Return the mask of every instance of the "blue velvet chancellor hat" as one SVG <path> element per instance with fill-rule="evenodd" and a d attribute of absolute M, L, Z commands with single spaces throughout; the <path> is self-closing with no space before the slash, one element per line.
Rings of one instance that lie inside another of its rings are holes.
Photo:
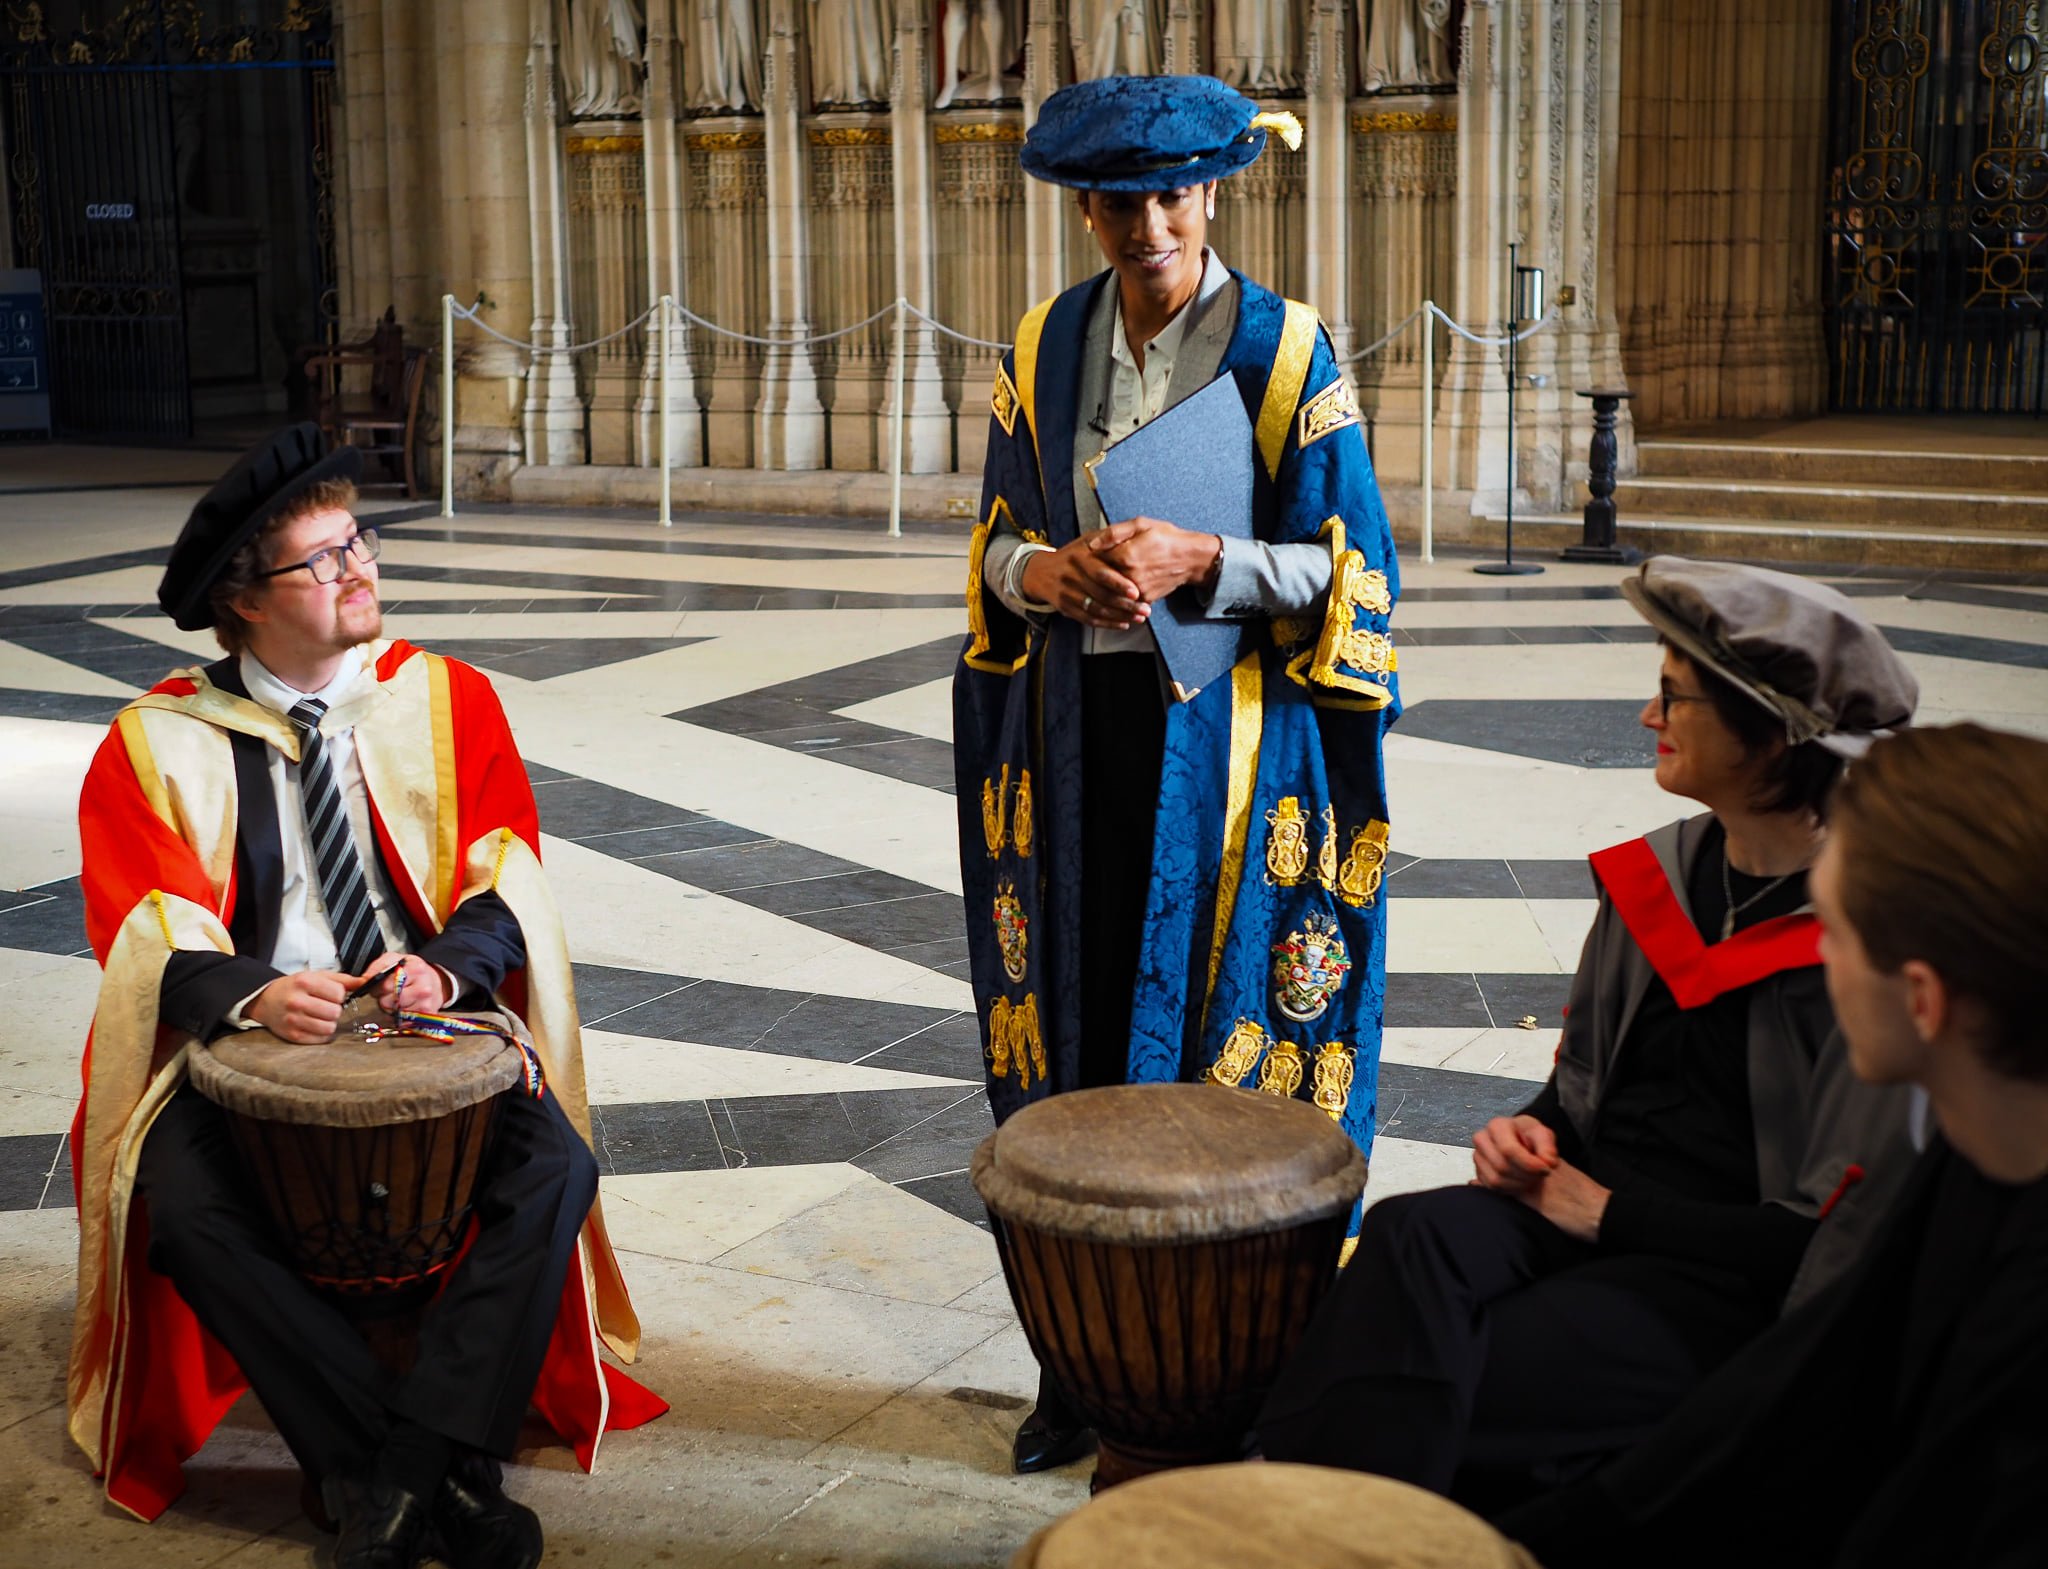
<path fill-rule="evenodd" d="M 1070 188 L 1112 191 L 1153 191 L 1203 183 L 1232 174 L 1255 160 L 1265 148 L 1269 131 L 1277 131 L 1292 149 L 1299 147 L 1302 130 L 1292 114 L 1262 111 L 1255 102 L 1211 76 L 1117 76 L 1082 82 L 1061 89 L 1046 100 L 1019 157 L 1024 172 L 1038 179 Z"/>

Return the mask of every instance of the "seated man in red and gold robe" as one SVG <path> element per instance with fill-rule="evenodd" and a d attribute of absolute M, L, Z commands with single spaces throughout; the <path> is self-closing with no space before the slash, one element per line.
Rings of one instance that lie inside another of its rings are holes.
<path fill-rule="evenodd" d="M 68 1383 L 70 1429 L 120 1506 L 152 1520 L 182 1491 L 181 1467 L 243 1390 L 252 1386 L 339 1525 L 343 1569 L 411 1569 L 430 1549 L 458 1569 L 534 1565 L 543 1551 L 538 1518 L 503 1494 L 500 1470 L 530 1403 L 589 1467 L 602 1431 L 648 1421 L 666 1405 L 598 1357 L 600 1341 L 630 1361 L 640 1334 L 600 1216 L 568 951 L 538 859 L 537 807 L 496 694 L 477 670 L 381 636 L 376 535 L 351 516 L 359 453 L 325 450 L 316 427 L 301 424 L 250 451 L 196 506 L 170 555 L 158 599 L 181 629 L 213 628 L 228 657 L 176 673 L 122 711 L 89 770 L 80 805 L 88 933 L 105 972 L 71 1138 L 80 1228 L 79 1287 Z M 290 1043 L 332 1040 L 349 994 L 366 989 L 390 1006 L 418 1009 L 507 1008 L 528 1026 L 546 1090 L 506 1097 L 476 1190 L 474 1235 L 423 1320 L 416 1366 L 400 1378 L 384 1372 L 350 1323 L 295 1272 L 255 1200 L 219 1110 L 185 1081 L 188 1045 L 259 1025 Z"/>

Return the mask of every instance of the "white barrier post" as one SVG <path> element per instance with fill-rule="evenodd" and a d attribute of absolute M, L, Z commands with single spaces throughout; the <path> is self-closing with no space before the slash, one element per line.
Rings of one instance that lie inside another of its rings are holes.
<path fill-rule="evenodd" d="M 455 383 L 453 341 L 453 295 L 444 293 L 442 300 L 442 324 L 441 343 L 443 367 L 441 408 L 442 432 L 442 497 L 441 516 L 448 519 L 454 516 L 453 466 L 455 406 Z"/>
<path fill-rule="evenodd" d="M 899 295 L 896 305 L 895 340 L 895 359 L 893 369 L 893 400 L 891 473 L 892 483 L 888 535 L 892 538 L 901 537 L 901 511 L 906 330 L 907 298 Z"/>
<path fill-rule="evenodd" d="M 1425 300 L 1421 320 L 1423 339 L 1421 354 L 1421 406 L 1422 422 L 1420 436 L 1422 507 L 1421 560 L 1423 564 L 1433 564 L 1433 480 L 1434 306 L 1432 301 Z"/>
<path fill-rule="evenodd" d="M 674 301 L 670 294 L 660 296 L 657 309 L 661 361 L 659 367 L 659 462 L 660 466 L 659 493 L 659 524 L 665 528 L 672 527 L 671 412 L 671 386 L 670 363 L 673 345 Z"/>

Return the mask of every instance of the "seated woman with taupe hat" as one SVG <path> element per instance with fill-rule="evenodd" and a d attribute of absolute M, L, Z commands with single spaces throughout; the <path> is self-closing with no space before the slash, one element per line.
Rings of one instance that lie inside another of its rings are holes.
<path fill-rule="evenodd" d="M 1843 1268 L 1910 1161 L 1903 1095 L 1855 1081 L 1829 1004 L 1805 878 L 1822 845 L 1825 801 L 1848 756 L 1912 718 L 1918 686 L 1882 636 L 1841 593 L 1812 580 L 1749 567 L 1657 557 L 1627 578 L 1621 591 L 1659 634 L 1661 669 L 1640 721 L 1655 736 L 1657 784 L 1709 810 L 1590 857 L 1599 903 L 1572 988 L 1554 1073 L 1521 1114 L 1493 1119 L 1477 1132 L 1471 1185 L 1390 1198 L 1366 1211 L 1356 1254 L 1262 1411 L 1253 1442 L 1267 1457 L 1349 1467 L 1411 1481 L 1486 1511 L 1580 1474 L 1653 1428 L 1706 1373 Z"/>

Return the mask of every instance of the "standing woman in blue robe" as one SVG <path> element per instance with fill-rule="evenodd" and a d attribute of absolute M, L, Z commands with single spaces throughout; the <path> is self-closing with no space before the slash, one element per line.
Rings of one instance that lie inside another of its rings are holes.
<path fill-rule="evenodd" d="M 1047 1093 L 1125 1082 L 1195 1080 L 1313 1100 L 1370 1154 L 1384 992 L 1384 874 L 1389 825 L 1380 740 L 1400 709 L 1388 620 L 1399 586 L 1393 547 L 1353 398 L 1315 313 L 1229 269 L 1205 243 L 1220 180 L 1259 157 L 1273 129 L 1297 146 L 1300 127 L 1208 77 L 1117 77 L 1075 84 L 1048 99 L 1021 152 L 1025 173 L 1076 191 L 1076 216 L 1100 245 L 1108 269 L 1027 312 L 996 376 L 981 514 L 971 545 L 967 600 L 970 632 L 955 679 L 955 748 L 966 917 L 991 1104 L 997 1120 Z M 1223 375 L 1232 378 L 1255 434 L 1250 538 L 1193 530 L 1168 517 L 1105 518 L 1087 468 L 1105 448 Z M 1170 688 L 1149 623 L 1155 606 L 1176 592 L 1240 631 L 1230 672 L 1190 695 Z M 1018 1471 L 1078 1459 L 1090 1439 L 1045 1381 L 1014 1446 Z"/>

